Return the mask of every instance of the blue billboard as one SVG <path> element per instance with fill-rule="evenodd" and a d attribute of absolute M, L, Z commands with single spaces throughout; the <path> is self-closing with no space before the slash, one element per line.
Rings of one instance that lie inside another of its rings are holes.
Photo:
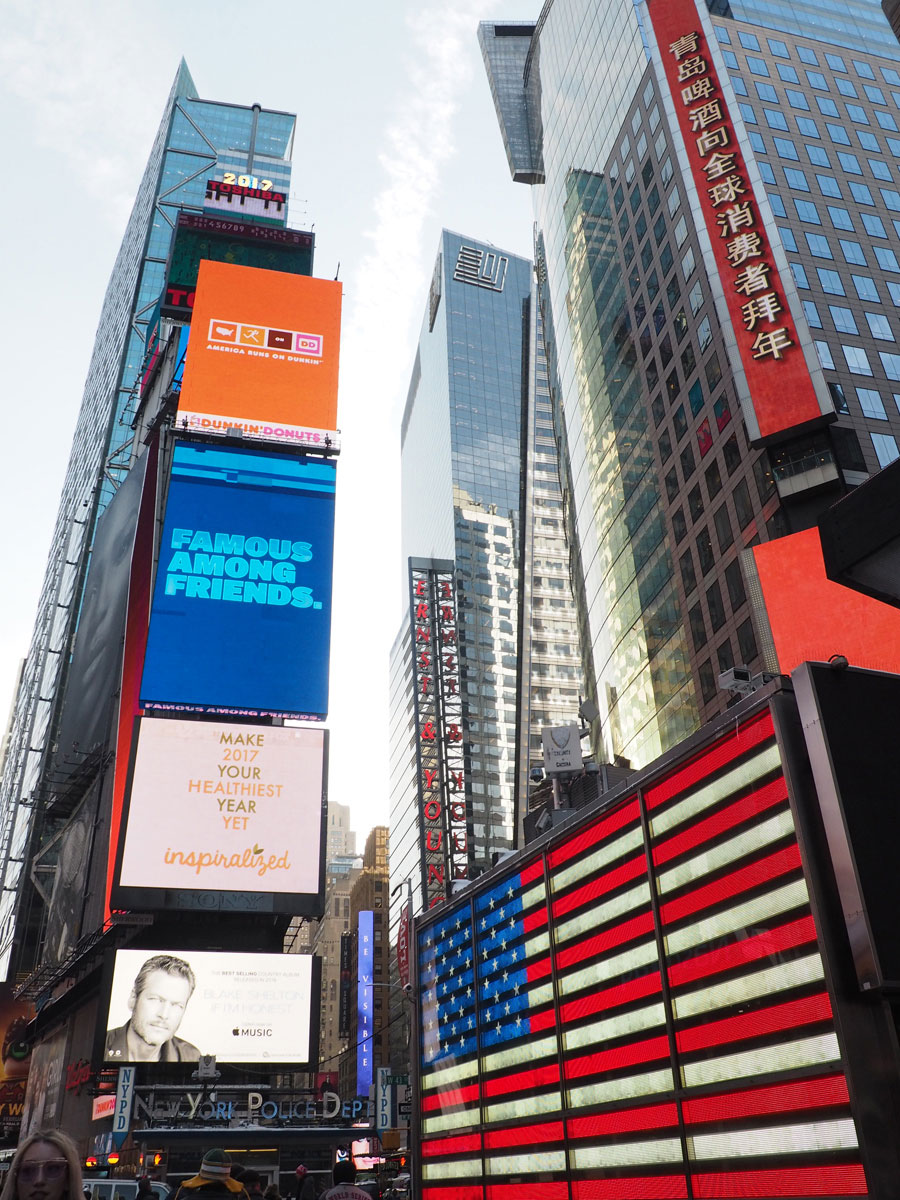
<path fill-rule="evenodd" d="M 152 605 L 140 703 L 145 708 L 237 715 L 273 715 L 322 719 L 327 715 L 335 481 L 335 462 L 318 458 L 180 442 L 175 448 Z"/>

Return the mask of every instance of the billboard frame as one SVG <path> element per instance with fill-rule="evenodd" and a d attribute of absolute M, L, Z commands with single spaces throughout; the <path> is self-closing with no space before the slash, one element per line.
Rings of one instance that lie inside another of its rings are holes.
<path fill-rule="evenodd" d="M 263 890 L 230 891 L 219 889 L 175 889 L 163 887 L 137 887 L 121 883 L 125 839 L 127 831 L 142 722 L 167 718 L 145 714 L 134 718 L 122 816 L 119 828 L 110 901 L 112 907 L 141 912 L 158 911 L 255 913 L 320 918 L 324 912 L 326 841 L 328 792 L 329 730 L 317 725 L 309 727 L 311 732 L 321 732 L 323 739 L 320 840 L 318 874 L 318 891 L 314 893 L 274 892 Z M 254 722 L 246 718 L 210 717 L 179 712 L 178 719 L 203 723 L 253 725 L 262 731 L 284 727 Z"/>

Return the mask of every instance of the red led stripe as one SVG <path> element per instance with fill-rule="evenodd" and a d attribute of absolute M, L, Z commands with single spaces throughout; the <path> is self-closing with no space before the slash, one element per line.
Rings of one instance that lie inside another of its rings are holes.
<path fill-rule="evenodd" d="M 645 791 L 645 801 L 649 809 L 654 809 L 676 794 L 690 788 L 728 763 L 733 761 L 769 739 L 775 732 L 769 712 L 765 712 L 697 755 L 682 767 L 657 785 Z"/>
<path fill-rule="evenodd" d="M 687 1182 L 683 1175 L 611 1178 L 599 1180 L 572 1180 L 572 1200 L 683 1200 L 687 1195 Z"/>
<path fill-rule="evenodd" d="M 555 1027 L 557 1019 L 556 1007 L 552 1006 L 540 1013 L 530 1013 L 528 1018 L 530 1027 L 530 1033 L 536 1033 L 551 1028 Z"/>
<path fill-rule="evenodd" d="M 520 1126 L 497 1131 L 486 1131 L 485 1136 L 485 1147 L 489 1149 L 511 1146 L 524 1146 L 555 1141 L 562 1141 L 564 1136 L 562 1120 L 558 1120 L 536 1125 Z"/>
<path fill-rule="evenodd" d="M 661 992 L 662 988 L 660 972 L 655 971 L 646 975 L 562 1004 L 560 1008 L 560 1024 L 567 1024 L 596 1013 L 615 1008 L 635 1000 Z"/>
<path fill-rule="evenodd" d="M 564 1067 L 566 1079 L 571 1080 L 669 1057 L 670 1051 L 669 1041 L 665 1034 L 607 1050 L 595 1052 L 565 1061 Z"/>
<path fill-rule="evenodd" d="M 701 1200 L 728 1200 L 739 1197 L 793 1197 L 867 1195 L 868 1191 L 862 1166 L 858 1164 L 829 1166 L 824 1164 L 816 1166 L 728 1173 L 693 1175 L 694 1194 Z"/>
<path fill-rule="evenodd" d="M 438 1186 L 423 1186 L 421 1190 L 422 1200 L 484 1200 L 484 1193 L 481 1185 L 462 1185 L 455 1183 L 449 1183 Z"/>
<path fill-rule="evenodd" d="M 675 987 L 772 956 L 784 951 L 816 940 L 816 931 L 812 916 L 807 916 L 772 930 L 766 931 L 723 948 L 710 951 L 683 962 L 672 964 L 668 969 L 668 977 L 671 985 Z"/>
<path fill-rule="evenodd" d="M 648 910 L 618 925 L 580 941 L 558 952 L 556 958 L 557 970 L 563 970 L 590 957 L 596 957 L 624 944 L 653 931 L 654 927 L 654 917 L 652 911 Z"/>
<path fill-rule="evenodd" d="M 484 1093 L 486 1097 L 498 1096 L 517 1091 L 529 1092 L 541 1086 L 554 1084 L 559 1085 L 560 1077 L 558 1063 L 549 1065 L 495 1078 L 484 1082 Z"/>
<path fill-rule="evenodd" d="M 450 1088 L 432 1093 L 426 1093 L 422 1099 L 421 1106 L 424 1112 L 444 1109 L 473 1100 L 478 1100 L 478 1083 L 461 1087 Z"/>
<path fill-rule="evenodd" d="M 657 843 L 653 850 L 653 862 L 659 866 L 744 822 L 787 799 L 787 790 L 784 778 L 779 777 L 763 787 L 724 808 L 720 809 L 704 820 L 692 823 L 688 828 L 664 841 Z"/>
<path fill-rule="evenodd" d="M 609 816 L 584 830 L 576 836 L 553 849 L 548 855 L 548 861 L 551 868 L 555 868 L 639 818 L 637 799 L 633 797 L 625 801 Z"/>
<path fill-rule="evenodd" d="M 543 1200 L 569 1200 L 569 1193 L 568 1184 L 565 1180 L 538 1182 L 530 1178 L 526 1184 L 521 1183 L 507 1184 L 495 1184 L 487 1183 L 485 1190 L 486 1200 L 532 1200 L 532 1198 Z M 510 1164 L 515 1171 L 515 1163 Z"/>
<path fill-rule="evenodd" d="M 662 924 L 670 924 L 684 917 L 763 884 L 786 873 L 801 868 L 801 860 L 798 846 L 793 844 L 762 859 L 742 867 L 731 874 L 695 890 L 677 899 L 662 905 L 660 911 Z"/>
<path fill-rule="evenodd" d="M 678 1114 L 676 1105 L 672 1102 L 619 1111 L 609 1114 L 600 1114 L 568 1120 L 568 1132 L 570 1137 L 606 1137 L 635 1131 L 667 1128 L 678 1124 Z"/>
<path fill-rule="evenodd" d="M 751 1012 L 699 1025 L 692 1028 L 676 1032 L 676 1044 L 679 1051 L 685 1053 L 705 1048 L 722 1045 L 786 1030 L 821 1021 L 830 1020 L 832 1011 L 828 994 L 821 993 Z"/>
<path fill-rule="evenodd" d="M 470 1134 L 451 1137 L 428 1139 L 423 1137 L 422 1146 L 422 1153 L 424 1157 L 429 1157 L 447 1154 L 456 1154 L 468 1151 L 481 1151 L 481 1134 Z"/>
<path fill-rule="evenodd" d="M 526 972 L 529 983 L 537 981 L 550 975 L 551 971 L 551 965 L 549 955 L 543 958 L 535 960 L 529 960 L 526 965 Z"/>
<path fill-rule="evenodd" d="M 729 1119 L 738 1119 L 782 1112 L 800 1112 L 805 1110 L 849 1104 L 849 1097 L 845 1077 L 838 1075 L 832 1075 L 816 1080 L 799 1080 L 784 1084 L 738 1092 L 733 1092 L 682 1101 L 685 1123 L 692 1124 Z"/>
<path fill-rule="evenodd" d="M 546 906 L 542 906 L 533 912 L 522 917 L 523 930 L 527 933 L 546 926 L 548 922 L 548 918 Z"/>
<path fill-rule="evenodd" d="M 520 873 L 521 885 L 523 888 L 535 880 L 544 876 L 544 864 L 542 858 L 538 858 L 533 862 L 522 868 Z"/>
<path fill-rule="evenodd" d="M 611 871 L 592 879 L 572 892 L 554 901 L 552 905 L 554 916 L 559 918 L 572 911 L 588 905 L 590 901 L 595 900 L 625 883 L 647 873 L 647 864 L 644 852 Z"/>

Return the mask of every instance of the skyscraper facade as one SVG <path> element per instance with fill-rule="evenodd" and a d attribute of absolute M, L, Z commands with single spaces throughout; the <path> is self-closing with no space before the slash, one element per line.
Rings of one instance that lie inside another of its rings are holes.
<path fill-rule="evenodd" d="M 26 865 L 39 843 L 49 796 L 54 752 L 96 524 L 133 464 L 134 426 L 148 323 L 163 288 L 172 233 L 180 210 L 202 211 L 207 179 L 221 171 L 262 174 L 287 193 L 295 118 L 292 114 L 202 100 L 183 61 L 170 92 L 106 293 L 74 437 L 30 648 L 15 702 L 0 793 L 0 861 L 3 870 L 0 897 L 0 970 L 28 971 L 39 948 L 39 914 L 30 912 L 34 895 Z M 81 762 L 97 748 L 83 745 L 77 753 Z M 80 764 L 74 761 L 64 764 L 67 771 Z"/>
<path fill-rule="evenodd" d="M 484 23 L 480 38 L 513 178 L 533 186 L 538 230 L 537 273 L 551 387 L 565 416 L 564 486 L 570 500 L 580 622 L 601 716 L 594 744 L 601 758 L 646 763 L 724 708 L 731 697 L 718 686 L 718 676 L 738 664 L 757 675 L 776 661 L 753 594 L 752 548 L 812 526 L 820 510 L 898 455 L 897 263 L 900 159 L 897 47 L 875 2 L 849 7 L 746 4 L 679 6 L 679 35 L 697 34 L 698 51 L 685 68 L 675 60 L 659 20 L 665 6 L 604 0 L 552 0 L 535 23 Z M 768 277 L 766 312 L 753 289 Z M 793 404 L 800 390 L 809 402 L 803 412 Z"/>
<path fill-rule="evenodd" d="M 522 762 L 528 763 L 530 732 L 544 720 L 576 718 L 579 679 L 554 432 L 546 370 L 533 335 L 532 268 L 527 260 L 444 230 L 424 318 L 401 429 L 403 587 L 409 606 L 393 649 L 391 675 L 392 781 L 392 882 L 413 878 L 416 909 L 448 893 L 450 884 L 488 867 L 492 853 L 514 845 L 517 804 L 524 803 Z M 533 663 L 529 686 L 520 693 L 522 644 Z M 450 843 L 449 880 L 440 859 L 446 838 Z M 529 604 L 522 608 L 518 594 L 527 585 Z"/>

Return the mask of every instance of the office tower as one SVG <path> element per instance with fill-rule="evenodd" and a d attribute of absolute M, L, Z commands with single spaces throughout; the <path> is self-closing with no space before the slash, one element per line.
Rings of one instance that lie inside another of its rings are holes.
<path fill-rule="evenodd" d="M 141 373 L 147 362 L 145 339 L 150 318 L 162 290 L 172 234 L 180 208 L 202 212 L 207 178 L 227 172 L 264 176 L 285 193 L 289 190 L 291 152 L 295 118 L 290 114 L 201 100 L 185 63 L 181 63 L 170 92 L 108 286 L 74 437 L 28 657 L 15 702 L 0 796 L 0 860 L 3 872 L 0 899 L 0 970 L 29 971 L 39 946 L 40 912 L 27 868 L 44 832 L 44 812 L 54 804 L 53 780 L 76 769 L 90 770 L 96 746 L 81 746 L 56 764 L 54 754 L 96 523 L 130 470 L 136 448 L 134 426 Z"/>
<path fill-rule="evenodd" d="M 550 379 L 565 418 L 564 482 L 580 568 L 579 617 L 601 717 L 593 732 L 597 757 L 640 765 L 673 746 L 733 700 L 718 676 L 746 665 L 748 678 L 793 668 L 770 603 L 773 577 L 801 582 L 805 571 L 787 560 L 806 543 L 822 510 L 898 455 L 900 356 L 896 353 L 900 214 L 900 82 L 896 43 L 877 5 L 821 6 L 794 21 L 796 5 L 621 3 L 617 0 L 558 0 L 545 6 L 539 23 L 483 23 L 479 35 L 513 179 L 535 186 L 538 290 Z M 848 630 L 836 616 L 832 633 L 799 657 L 828 657 Z M 697 52 L 676 59 L 696 32 Z M 868 665 L 894 668 L 874 651 Z M 780 570 L 764 570 L 778 553 Z"/>
<path fill-rule="evenodd" d="M 575 720 L 579 693 L 560 491 L 546 373 L 532 337 L 531 263 L 494 247 L 444 230 L 426 308 L 401 429 L 401 548 L 407 609 L 391 657 L 392 780 L 392 883 L 412 878 L 414 910 L 449 892 L 451 884 L 489 867 L 492 854 L 514 845 L 521 751 L 527 769 L 529 748 L 526 724 L 559 715 Z M 519 694 L 523 641 L 535 639 L 528 651 L 541 692 Z M 524 610 L 518 602 L 524 579 L 530 602 Z"/>

